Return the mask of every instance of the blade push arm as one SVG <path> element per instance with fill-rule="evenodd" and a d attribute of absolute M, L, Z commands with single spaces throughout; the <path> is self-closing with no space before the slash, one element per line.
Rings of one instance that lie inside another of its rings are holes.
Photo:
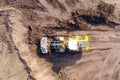
<path fill-rule="evenodd" d="M 89 37 L 86 35 L 84 39 L 85 40 L 79 40 L 77 44 L 78 47 L 80 48 L 84 48 L 84 46 L 87 52 L 89 49 Z"/>

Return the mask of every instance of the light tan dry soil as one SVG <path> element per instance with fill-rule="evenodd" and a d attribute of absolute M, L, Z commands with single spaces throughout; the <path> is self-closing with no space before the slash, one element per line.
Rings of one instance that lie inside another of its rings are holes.
<path fill-rule="evenodd" d="M 0 80 L 120 80 L 120 1 L 118 0 L 80 0 L 0 0 Z M 39 40 L 45 35 L 60 35 L 64 36 L 79 35 L 88 35 L 90 39 L 90 49 L 87 53 L 83 48 L 82 54 L 71 54 L 67 53 L 65 54 L 61 54 L 41 55 L 39 45 Z"/>

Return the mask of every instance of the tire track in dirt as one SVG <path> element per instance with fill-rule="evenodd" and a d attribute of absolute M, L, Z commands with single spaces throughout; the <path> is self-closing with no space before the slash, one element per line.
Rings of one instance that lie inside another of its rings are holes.
<path fill-rule="evenodd" d="M 11 36 L 14 43 L 14 46 L 17 48 L 19 57 L 21 58 L 19 59 L 23 61 L 21 62 L 26 66 L 26 70 L 27 70 L 30 77 L 33 77 L 38 80 L 40 79 L 42 80 L 46 80 L 51 79 L 49 80 L 54 80 L 58 79 L 56 74 L 53 72 L 52 72 L 51 68 L 51 64 L 50 64 L 43 59 L 41 59 L 38 57 L 34 55 L 32 55 L 32 54 L 29 50 L 28 42 L 27 37 L 28 39 L 28 32 L 27 28 L 25 28 L 22 22 L 22 13 L 19 11 L 13 8 L 9 7 L 2 7 L 4 8 L 0 8 L 0 11 L 7 11 L 9 14 L 8 18 L 10 22 L 8 24 L 11 28 L 12 29 Z"/>
<path fill-rule="evenodd" d="M 2 11 L 7 11 L 10 13 L 9 20 L 11 21 L 9 25 L 10 25 L 13 30 L 12 32 L 12 36 L 14 43 L 14 44 L 18 50 L 20 56 L 23 59 L 28 63 L 24 63 L 31 69 L 30 74 L 31 75 L 35 77 L 35 78 L 39 80 L 40 79 L 44 80 L 48 79 L 53 80 L 57 80 L 56 75 L 52 75 L 54 74 L 53 70 L 54 71 L 60 75 L 63 80 L 94 80 L 96 79 L 101 80 L 101 77 L 104 77 L 106 80 L 105 76 L 107 73 L 108 72 L 103 73 L 105 69 L 104 68 L 109 65 L 106 65 L 112 56 L 110 55 L 113 55 L 115 60 L 116 60 L 114 55 L 113 54 L 116 50 L 117 47 L 119 47 L 119 39 L 116 34 L 120 35 L 120 33 L 115 31 L 108 31 L 104 32 L 105 29 L 102 29 L 104 31 L 97 31 L 101 28 L 94 29 L 94 31 L 72 31 L 67 35 L 84 35 L 88 34 L 90 37 L 90 43 L 91 51 L 87 52 L 84 52 L 83 50 L 83 56 L 81 59 L 81 55 L 78 54 L 74 55 L 67 55 L 57 56 L 52 58 L 52 65 L 47 62 L 42 58 L 39 59 L 36 55 L 32 54 L 33 53 L 37 53 L 36 48 L 36 46 L 31 47 L 34 49 L 34 50 L 30 52 L 26 38 L 27 34 L 27 29 L 23 26 L 22 21 L 22 13 L 12 8 L 7 7 L 7 8 L 0 9 Z M 64 18 L 65 16 L 62 16 L 60 11 L 58 8 L 58 10 L 53 8 L 52 6 L 48 5 L 47 1 L 45 1 L 37 0 L 46 6 L 49 10 L 49 12 L 45 14 L 46 13 L 35 10 L 32 12 L 36 12 L 39 15 L 43 15 L 39 17 L 45 17 L 45 20 L 44 18 L 36 19 L 36 24 L 38 24 L 38 23 L 42 26 L 46 26 L 46 24 L 48 24 L 47 27 L 51 22 L 55 25 L 55 21 L 47 20 L 50 17 L 46 16 L 49 15 L 53 17 L 61 18 L 62 17 Z M 92 2 L 94 1 L 89 1 L 91 5 L 92 6 L 86 6 L 88 5 L 86 1 L 82 1 L 84 5 L 85 6 L 80 6 L 84 9 L 85 8 L 89 8 L 89 7 L 93 8 L 93 4 Z M 114 71 L 114 72 L 115 75 L 112 77 L 119 80 L 119 77 L 117 77 L 119 74 L 119 66 L 118 69 Z M 67 32 L 62 33 L 62 31 L 57 31 L 56 30 L 55 34 L 60 34 L 57 32 L 60 32 L 61 35 Z M 110 75 L 109 80 L 113 79 L 111 78 L 112 74 L 108 74 Z M 27 8 L 26 6 L 26 9 L 29 8 L 29 4 Z M 85 11 L 85 14 L 87 14 L 87 11 Z M 39 21 L 37 20 L 41 20 L 41 22 L 39 23 Z M 116 63 L 116 66 L 118 66 L 117 64 L 118 60 Z M 36 35 L 40 33 L 38 32 L 37 32 Z M 57 0 L 59 2 L 63 2 L 58 0 Z M 42 25 L 42 22 L 46 22 L 44 23 Z M 106 26 L 102 26 L 102 28 L 105 27 Z M 66 17 L 67 18 L 68 18 L 68 14 Z M 84 15 L 84 11 L 83 9 L 83 13 Z M 109 73 L 113 72 L 113 69 L 112 71 Z M 55 2 L 53 1 L 52 1 L 53 3 Z M 59 5 L 56 6 L 59 7 Z M 50 7 L 50 8 L 47 7 L 51 6 Z M 119 52 L 118 49 L 117 52 Z M 114 66 L 115 65 L 111 66 L 114 67 Z M 52 67 L 53 71 L 51 69 Z M 90 15 L 89 13 L 88 16 Z M 100 75 L 103 74 L 105 75 Z M 96 8 L 95 6 L 94 4 L 94 6 Z M 115 47 L 115 51 L 114 49 Z M 102 68 L 102 72 L 101 70 Z"/>
<path fill-rule="evenodd" d="M 0 62 L 1 66 L 0 71 L 0 80 L 14 80 L 12 79 L 19 80 L 26 80 L 28 76 L 28 75 L 24 69 L 24 66 L 19 59 L 17 54 L 17 50 L 15 50 L 15 48 L 11 39 L 10 32 L 11 31 L 8 25 L 8 12 L 6 11 L 0 11 L 0 50 L 1 48 L 0 53 Z M 19 74 L 20 73 L 22 74 Z"/>
<path fill-rule="evenodd" d="M 119 78 L 118 76 L 117 77 L 114 77 L 115 75 L 114 74 L 116 73 L 116 69 L 119 71 L 120 68 L 119 67 L 120 66 L 119 62 L 120 62 L 119 56 L 120 56 L 119 52 L 120 52 L 119 48 L 120 49 L 120 46 L 118 46 L 118 47 L 113 49 L 111 52 L 109 53 L 104 62 L 103 62 L 103 65 L 102 65 L 101 71 L 100 71 L 101 78 L 100 79 L 102 78 L 102 79 L 104 79 L 104 80 L 108 80 L 108 79 L 110 80 L 112 78 L 116 80 Z M 117 75 L 117 74 L 116 75 Z M 111 76 L 112 75 L 112 76 Z M 103 77 L 103 78 L 102 78 Z"/>
<path fill-rule="evenodd" d="M 119 31 L 115 31 L 113 30 L 111 31 L 105 31 L 107 32 L 101 31 L 79 31 L 71 32 L 70 35 L 76 35 L 74 34 L 85 35 L 89 35 L 90 39 L 90 51 L 87 52 L 83 51 L 83 55 L 81 59 L 78 59 L 74 65 L 71 65 L 64 67 L 64 69 L 60 71 L 60 76 L 64 79 L 67 80 L 102 80 L 119 80 L 120 78 L 118 75 L 119 75 L 120 69 L 120 63 L 119 65 L 120 60 L 119 55 L 120 57 L 120 40 L 119 42 L 120 36 L 118 36 L 120 33 Z M 63 61 L 58 60 L 61 62 L 58 62 L 59 64 Z M 72 56 L 71 58 L 67 57 L 69 58 L 67 59 L 72 59 Z M 65 74 L 63 75 L 61 75 L 61 74 Z M 112 37 L 112 41 L 111 39 Z"/>

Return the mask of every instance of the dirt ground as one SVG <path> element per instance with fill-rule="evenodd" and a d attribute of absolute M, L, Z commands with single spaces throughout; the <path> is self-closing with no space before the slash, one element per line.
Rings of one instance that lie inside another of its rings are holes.
<path fill-rule="evenodd" d="M 1 66 L 0 71 L 0 80 L 120 80 L 120 23 L 120 5 L 119 7 L 120 1 L 118 0 L 105 0 L 107 1 L 101 0 L 0 0 L 0 62 Z M 70 54 L 71 53 L 62 54 L 56 54 L 52 53 L 51 55 L 47 54 L 48 55 L 42 55 L 40 51 L 40 47 L 39 43 L 40 39 L 44 36 L 72 36 L 77 35 L 83 36 L 88 35 L 90 39 L 90 49 L 87 53 L 83 48 L 82 53 Z"/>

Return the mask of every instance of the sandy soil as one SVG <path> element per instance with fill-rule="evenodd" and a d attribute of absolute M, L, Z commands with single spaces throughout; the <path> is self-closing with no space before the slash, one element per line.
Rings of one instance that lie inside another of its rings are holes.
<path fill-rule="evenodd" d="M 14 44 L 18 50 L 19 52 L 19 56 L 24 60 L 25 60 L 26 63 L 27 61 L 26 65 L 33 71 L 29 74 L 35 77 L 35 79 L 39 79 L 38 80 L 40 79 L 45 80 L 47 79 L 56 80 L 57 78 L 53 72 L 52 71 L 49 63 L 47 63 L 44 59 L 40 59 L 40 58 L 36 56 L 35 58 L 29 50 L 29 47 L 27 41 L 28 43 L 27 39 L 28 33 L 27 35 L 28 31 L 27 28 L 24 27 L 20 20 L 22 19 L 22 16 L 19 15 L 23 15 L 21 13 L 14 10 L 8 14 L 10 14 L 10 16 L 8 17 L 12 24 L 9 25 L 13 27 L 11 27 L 12 29 L 11 36 L 13 40 Z M 44 79 L 43 77 L 44 75 Z M 43 64 L 45 65 L 42 65 Z"/>
<path fill-rule="evenodd" d="M 119 0 L 114 1 L 108 0 L 102 2 L 99 0 L 70 0 L 28 0 L 30 1 L 24 0 L 10 0 L 6 1 L 2 0 L 0 2 L 0 62 L 1 66 L 0 71 L 0 80 L 120 80 L 120 27 L 120 9 L 119 4 L 120 4 Z M 56 54 L 52 53 L 51 55 L 42 55 L 40 52 L 39 40 L 45 35 L 60 35 L 64 36 L 79 35 L 83 35 L 81 36 L 88 35 L 90 38 L 90 50 L 87 52 L 83 49 L 82 53 L 70 54 L 69 53 L 63 54 Z"/>
<path fill-rule="evenodd" d="M 80 55 L 73 55 L 68 57 L 58 58 L 60 59 L 56 58 L 54 61 L 55 61 L 55 67 L 59 68 L 60 67 L 65 67 L 60 70 L 60 76 L 61 76 L 63 80 L 96 80 L 119 80 L 120 78 L 120 58 L 119 60 L 120 53 L 119 55 L 120 49 L 119 51 L 120 45 L 120 40 L 119 31 L 81 31 L 79 32 L 79 31 L 74 33 L 76 34 L 76 33 L 85 35 L 86 34 L 90 35 L 90 51 L 87 52 L 83 51 L 82 56 L 81 58 Z"/>

